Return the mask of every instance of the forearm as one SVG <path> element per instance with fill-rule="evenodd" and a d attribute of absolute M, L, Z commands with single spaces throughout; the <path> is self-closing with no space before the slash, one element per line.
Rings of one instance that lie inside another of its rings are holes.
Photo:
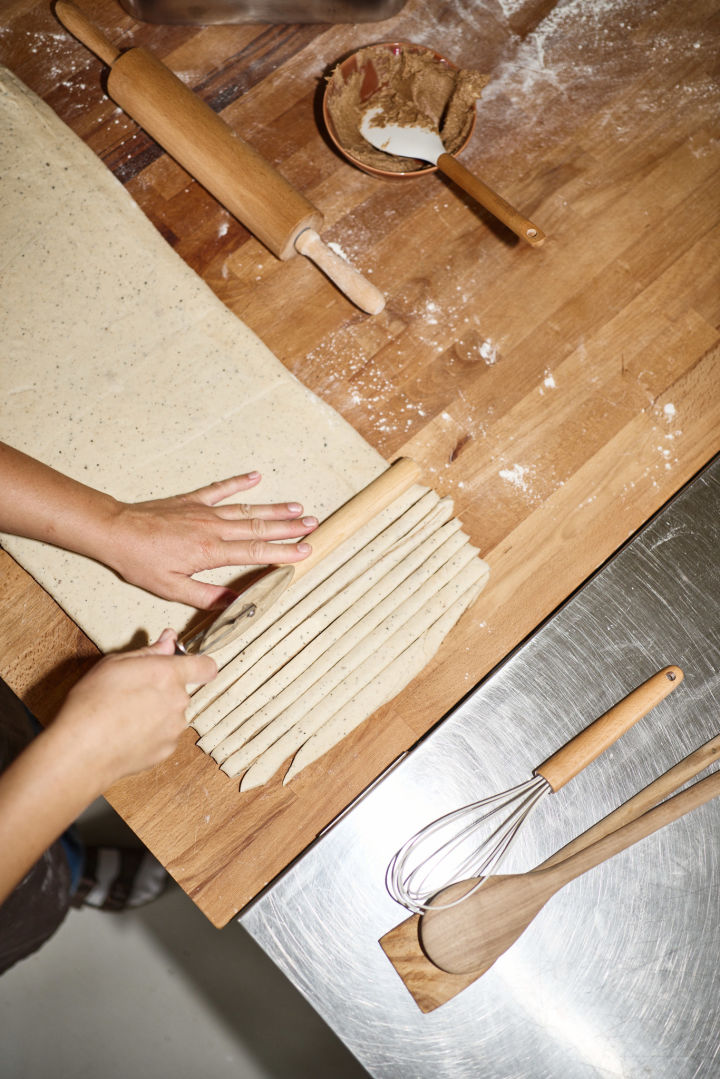
<path fill-rule="evenodd" d="M 114 517 L 118 513 L 119 504 L 110 496 L 87 486 L 0 442 L 0 531 L 42 541 L 99 559 Z"/>
<path fill-rule="evenodd" d="M 52 727 L 37 737 L 0 777 L 0 903 L 4 901 L 13 889 L 58 837 L 101 792 L 98 778 L 64 731 Z"/>
<path fill-rule="evenodd" d="M 167 629 L 155 644 L 139 650 L 106 656 L 74 686 L 50 727 L 39 735 L 0 777 L 0 903 L 51 844 L 87 805 L 121 778 L 151 768 L 171 755 L 187 725 L 185 719 L 189 684 L 206 684 L 218 671 L 210 656 L 175 656 L 176 634 Z"/>

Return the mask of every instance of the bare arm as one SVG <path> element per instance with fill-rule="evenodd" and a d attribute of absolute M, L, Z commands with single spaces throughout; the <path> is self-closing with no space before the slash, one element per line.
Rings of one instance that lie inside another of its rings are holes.
<path fill-rule="evenodd" d="M 51 844 L 88 804 L 122 777 L 157 764 L 171 754 L 186 727 L 185 710 L 188 700 L 186 683 L 206 683 L 214 677 L 217 667 L 209 656 L 174 656 L 175 634 L 166 630 L 158 642 L 146 649 L 105 657 L 73 688 L 52 724 L 42 732 L 0 777 L 0 904 Z"/>
<path fill-rule="evenodd" d="M 256 472 L 238 475 L 186 494 L 134 504 L 121 502 L 107 494 L 87 486 L 0 442 L 0 531 L 35 539 L 91 557 L 111 567 L 126 580 L 164 598 L 175 600 L 203 609 L 222 605 L 233 597 L 226 589 L 193 579 L 194 574 L 219 567 L 295 562 L 307 557 L 311 549 L 308 543 L 288 544 L 276 541 L 305 537 L 318 525 L 315 517 L 302 517 L 302 506 L 296 503 L 246 505 L 242 503 L 218 505 L 221 501 L 256 486 L 262 477 Z"/>

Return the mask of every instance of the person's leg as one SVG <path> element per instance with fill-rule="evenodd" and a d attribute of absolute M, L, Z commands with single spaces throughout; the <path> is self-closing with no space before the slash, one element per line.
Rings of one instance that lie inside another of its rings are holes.
<path fill-rule="evenodd" d="M 41 947 L 61 925 L 70 906 L 81 907 L 85 906 L 114 911 L 143 905 L 159 897 L 170 879 L 158 861 L 145 848 L 84 846 L 76 826 L 71 826 L 43 855 L 0 907 L 0 974 Z M 4 682 L 0 681 L 0 771 L 4 770 L 43 728 Z"/>
<path fill-rule="evenodd" d="M 0 907 L 0 973 L 35 951 L 59 928 L 69 909 L 72 884 L 72 873 L 65 846 L 59 839 L 45 853 Z M 0 771 L 5 769 L 35 736 L 36 721 L 4 682 L 0 681 Z"/>

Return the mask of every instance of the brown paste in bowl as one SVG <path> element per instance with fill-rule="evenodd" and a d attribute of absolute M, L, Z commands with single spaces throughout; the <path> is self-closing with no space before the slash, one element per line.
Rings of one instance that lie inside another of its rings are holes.
<path fill-rule="evenodd" d="M 335 68 L 330 78 L 326 104 L 339 143 L 354 158 L 366 165 L 385 171 L 406 172 L 432 167 L 425 162 L 384 153 L 371 146 L 360 133 L 359 126 L 363 115 L 369 108 L 382 108 L 382 122 L 427 126 L 439 131 L 447 152 L 454 153 L 461 147 L 469 135 L 474 119 L 475 103 L 490 78 L 475 71 L 458 69 L 421 46 L 403 46 L 373 45 L 361 50 Z"/>

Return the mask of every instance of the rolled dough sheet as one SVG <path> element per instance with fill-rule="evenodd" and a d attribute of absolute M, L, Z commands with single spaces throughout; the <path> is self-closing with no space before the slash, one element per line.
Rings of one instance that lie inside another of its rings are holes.
<path fill-rule="evenodd" d="M 6 407 L 0 438 L 71 475 L 129 502 L 192 489 L 254 467 L 264 474 L 257 501 L 299 500 L 322 520 L 387 467 L 385 461 L 333 410 L 302 386 L 176 255 L 102 163 L 42 101 L 5 69 L 0 68 L 0 287 L 5 348 L 0 385 Z M 355 550 L 374 563 L 373 538 L 404 515 L 397 542 L 409 530 L 420 543 L 426 519 L 436 530 L 452 511 L 431 492 L 415 487 L 306 576 L 251 633 L 256 639 L 237 656 L 231 650 L 218 657 L 223 668 L 215 682 L 197 692 L 190 711 L 201 734 L 267 680 L 274 663 L 262 663 L 266 650 L 278 645 L 280 671 L 330 621 L 342 622 L 343 601 L 328 602 L 359 575 L 352 569 Z M 87 559 L 38 543 L 7 536 L 3 545 L 51 594 L 103 652 L 123 647 L 142 634 L 154 639 L 166 625 L 184 628 L 194 611 L 162 601 L 118 580 L 113 573 Z M 310 726 L 301 718 L 250 768 L 249 780 L 272 774 L 271 760 L 315 735 L 312 757 L 341 723 L 333 715 L 394 658 L 383 647 L 395 621 L 387 616 L 377 642 L 354 646 L 353 676 L 344 671 L 343 694 L 330 691 Z M 428 617 L 449 590 L 447 584 L 428 600 L 418 625 L 390 638 L 401 652 L 423 635 L 419 655 L 427 656 Z M 205 574 L 209 580 L 242 585 L 237 569 Z M 343 724 L 356 726 L 360 713 L 355 706 Z M 292 667 L 279 679 L 283 686 L 296 674 Z M 483 576 L 484 566 L 477 560 L 470 574 Z M 348 618 L 356 622 L 364 609 L 361 604 Z M 320 735 L 320 719 L 334 722 Z M 377 691 L 387 699 L 387 681 Z"/>
<path fill-rule="evenodd" d="M 4 403 L 1 439 L 82 481 L 132 501 L 194 489 L 216 479 L 255 468 L 264 474 L 257 501 L 297 499 L 321 520 L 382 471 L 386 462 L 331 408 L 302 386 L 248 328 L 237 319 L 169 246 L 103 164 L 40 99 L 4 68 L 0 68 L 0 303 L 4 342 L 0 389 Z M 166 625 L 184 628 L 192 611 L 160 600 L 118 580 L 110 571 L 85 558 L 7 535 L 1 542 L 103 651 L 124 647 L 141 631 L 154 638 Z M 237 570 L 204 575 L 225 584 L 238 579 Z"/>

